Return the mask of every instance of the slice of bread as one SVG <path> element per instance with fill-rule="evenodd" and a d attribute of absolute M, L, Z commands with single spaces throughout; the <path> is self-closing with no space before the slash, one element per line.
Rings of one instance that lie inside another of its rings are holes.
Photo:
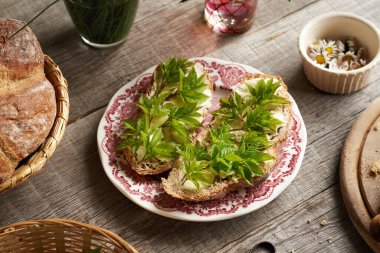
<path fill-rule="evenodd" d="M 293 122 L 293 112 L 291 104 L 277 106 L 272 110 L 279 114 L 284 124 L 277 128 L 276 134 L 268 137 L 271 141 L 272 146 L 263 152 L 273 155 L 274 159 L 266 162 L 262 167 L 265 176 L 255 176 L 252 180 L 251 185 L 247 183 L 244 179 L 240 179 L 231 178 L 219 181 L 209 186 L 200 187 L 198 190 L 191 181 L 187 180 L 187 182 L 191 182 L 190 187 L 185 187 L 183 183 L 186 183 L 186 176 L 184 171 L 181 167 L 181 162 L 175 163 L 175 168 L 171 170 L 167 179 L 162 178 L 163 185 L 166 192 L 176 198 L 184 200 L 197 202 L 221 198 L 230 192 L 243 187 L 252 187 L 264 181 L 268 177 L 279 161 L 278 161 L 283 144 L 287 138 Z M 285 85 L 280 77 L 274 77 L 269 75 L 257 74 L 248 74 L 240 85 L 234 87 L 233 91 L 237 92 L 244 98 L 244 82 L 253 85 L 261 79 L 279 81 L 281 85 L 277 90 L 276 94 L 285 98 L 289 99 L 289 95 L 287 91 L 287 86 Z M 208 130 L 205 128 L 199 136 L 204 139 L 207 134 L 203 132 Z"/>
<path fill-rule="evenodd" d="M 122 151 L 124 159 L 128 162 L 132 169 L 141 175 L 149 175 L 160 174 L 173 168 L 177 166 L 178 160 L 174 160 L 166 162 L 167 161 L 159 161 L 161 160 L 139 162 L 136 156 L 132 153 L 130 149 L 127 148 Z M 201 124 L 203 121 L 205 116 L 207 115 L 208 111 L 211 106 L 211 102 L 212 94 L 214 90 L 214 86 L 212 81 L 199 63 L 195 63 L 194 67 L 198 77 L 205 75 L 205 84 L 207 84 L 207 88 L 203 93 L 209 97 L 205 102 L 203 102 L 200 106 L 198 113 L 202 115 L 201 117 L 197 119 Z M 142 95 L 147 95 L 152 89 L 152 83 L 147 89 L 145 94 Z"/>

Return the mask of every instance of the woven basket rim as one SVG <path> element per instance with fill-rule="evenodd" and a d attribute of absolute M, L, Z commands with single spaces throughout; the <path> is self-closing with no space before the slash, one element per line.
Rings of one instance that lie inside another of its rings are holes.
<path fill-rule="evenodd" d="M 23 221 L 11 224 L 6 226 L 0 227 L 0 236 L 11 233 L 15 231 L 19 228 L 26 226 L 37 225 L 41 226 L 48 225 L 54 225 L 68 227 L 79 227 L 87 229 L 97 234 L 105 237 L 109 239 L 116 245 L 117 245 L 131 253 L 138 253 L 138 251 L 123 239 L 119 236 L 112 232 L 106 229 L 95 226 L 90 224 L 72 220 L 66 219 L 39 219 L 33 220 Z"/>
<path fill-rule="evenodd" d="M 57 108 L 57 113 L 51 131 L 43 143 L 39 146 L 37 150 L 27 157 L 26 163 L 18 167 L 12 177 L 0 184 L 0 193 L 4 192 L 28 180 L 33 175 L 37 174 L 43 167 L 48 159 L 49 159 L 56 149 L 64 134 L 68 120 L 70 103 L 69 105 L 68 85 L 60 69 L 49 56 L 45 55 L 44 64 L 45 75 L 55 89 Z"/>

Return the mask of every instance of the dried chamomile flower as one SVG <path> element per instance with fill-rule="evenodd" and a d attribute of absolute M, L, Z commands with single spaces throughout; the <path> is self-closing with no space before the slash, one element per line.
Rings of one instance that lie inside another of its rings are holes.
<path fill-rule="evenodd" d="M 329 40 L 321 39 L 313 41 L 309 47 L 308 55 L 313 61 L 319 65 L 328 69 L 335 70 L 345 71 L 354 70 L 362 67 L 366 65 L 367 61 L 367 52 L 365 48 L 359 47 L 354 37 L 349 37 L 345 42 L 345 43 L 339 40 Z"/>
<path fill-rule="evenodd" d="M 331 58 L 331 57 L 335 57 L 338 51 L 338 48 L 335 42 L 336 41 L 329 40 L 327 43 L 326 40 L 320 40 L 319 46 L 320 44 L 320 46 L 323 50 L 325 54 L 326 55 Z"/>
<path fill-rule="evenodd" d="M 318 64 L 323 65 L 325 66 L 327 62 L 329 59 L 328 57 L 320 47 L 316 48 L 314 48 L 310 50 L 309 55 L 312 60 Z"/>
<path fill-rule="evenodd" d="M 342 53 L 338 55 L 338 62 L 339 64 L 343 64 L 345 62 L 351 63 L 352 62 L 358 61 L 358 57 L 356 56 L 354 52 L 350 51 L 345 52 L 347 53 Z"/>

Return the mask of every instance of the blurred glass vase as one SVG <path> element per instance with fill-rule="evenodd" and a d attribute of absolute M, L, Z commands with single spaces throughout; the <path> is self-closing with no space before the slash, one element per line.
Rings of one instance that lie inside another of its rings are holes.
<path fill-rule="evenodd" d="M 216 32 L 222 34 L 227 34 L 242 33 L 248 30 L 252 25 L 254 21 L 258 0 L 205 0 L 205 19 L 210 27 Z"/>
<path fill-rule="evenodd" d="M 84 42 L 89 45 L 96 48 L 106 48 L 118 45 L 124 42 L 133 24 L 136 14 L 139 0 L 64 0 L 67 9 Z"/>

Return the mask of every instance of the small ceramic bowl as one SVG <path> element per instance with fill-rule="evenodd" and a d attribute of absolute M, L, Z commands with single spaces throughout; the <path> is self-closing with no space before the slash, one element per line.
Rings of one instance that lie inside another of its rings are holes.
<path fill-rule="evenodd" d="M 323 91 L 335 94 L 342 94 L 351 93 L 359 90 L 368 84 L 369 76 L 373 73 L 377 62 L 380 58 L 380 32 L 374 24 L 367 20 L 355 14 L 340 12 L 333 12 L 321 15 L 314 18 L 307 23 L 300 32 L 298 44 L 300 53 L 303 61 L 304 71 L 308 79 L 314 86 Z M 308 49 L 312 42 L 318 39 L 347 40 L 349 36 L 355 37 L 361 47 L 366 48 L 368 56 L 367 63 L 364 67 L 354 70 L 347 71 L 339 70 L 331 70 L 317 64 L 308 55 Z"/>

